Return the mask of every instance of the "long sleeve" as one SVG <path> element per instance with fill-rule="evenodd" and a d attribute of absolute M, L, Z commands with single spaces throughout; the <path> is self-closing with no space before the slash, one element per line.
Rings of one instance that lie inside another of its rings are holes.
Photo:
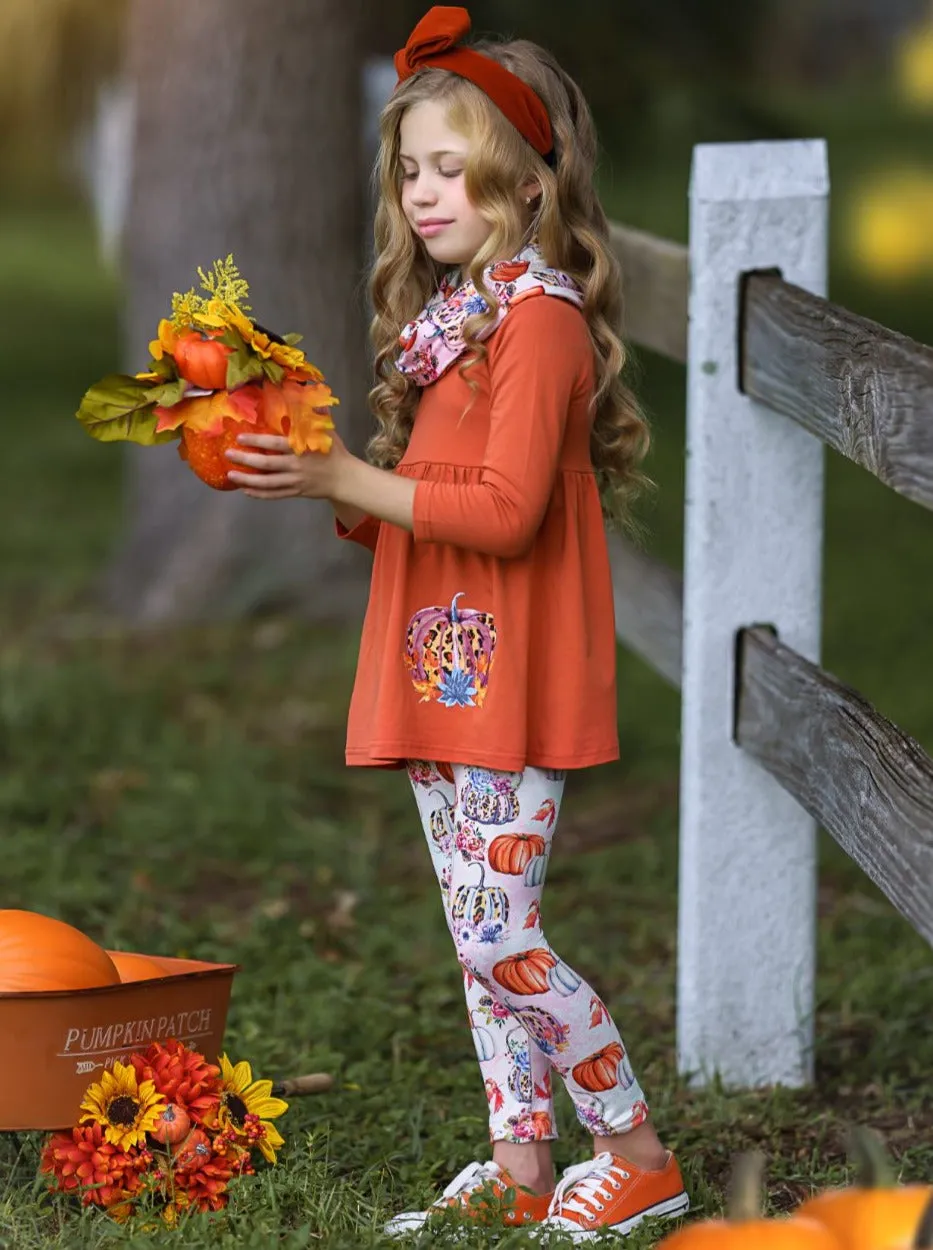
<path fill-rule="evenodd" d="M 414 498 L 413 524 L 415 541 L 444 543 L 503 558 L 519 557 L 529 549 L 540 526 L 552 492 L 572 397 L 591 382 L 592 347 L 585 320 L 577 308 L 558 297 L 539 295 L 514 305 L 489 341 L 490 428 L 479 482 L 466 484 L 420 480 Z"/>
<path fill-rule="evenodd" d="M 336 537 L 356 542 L 374 553 L 382 523 L 378 518 L 368 515 L 349 530 L 335 518 Z"/>

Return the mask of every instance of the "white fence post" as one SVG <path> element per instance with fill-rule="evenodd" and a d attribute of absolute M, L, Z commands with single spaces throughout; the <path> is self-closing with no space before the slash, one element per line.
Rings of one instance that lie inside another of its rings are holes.
<path fill-rule="evenodd" d="M 740 277 L 751 269 L 779 268 L 785 280 L 825 296 L 827 260 L 828 166 L 824 140 L 699 145 L 694 150 L 690 195 L 690 274 L 680 817 L 680 889 L 677 1022 L 679 1071 L 698 1084 L 719 1076 L 726 1085 L 805 1084 L 812 1078 L 816 879 L 814 821 L 732 740 L 736 632 L 745 625 L 773 623 L 781 640 L 814 662 L 819 659 L 824 444 L 793 422 L 748 399 L 737 389 Z"/>

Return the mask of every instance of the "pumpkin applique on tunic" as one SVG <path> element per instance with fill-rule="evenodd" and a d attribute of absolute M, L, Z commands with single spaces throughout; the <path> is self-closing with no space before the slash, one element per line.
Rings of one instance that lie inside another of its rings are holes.
<path fill-rule="evenodd" d="M 594 350 L 585 318 L 575 303 L 539 290 L 514 299 L 484 346 L 487 355 L 462 374 L 456 364 L 421 389 L 409 444 L 394 472 L 414 482 L 413 531 L 367 516 L 350 532 L 337 525 L 337 532 L 374 552 L 372 579 L 348 721 L 346 759 L 352 765 L 402 768 L 407 760 L 443 760 L 518 775 L 529 765 L 552 770 L 580 768 L 618 758 L 614 601 L 604 519 L 590 450 L 595 382 Z M 514 821 L 521 805 L 516 786 L 502 792 L 478 776 L 468 779 L 463 816 L 482 825 Z"/>
<path fill-rule="evenodd" d="M 454 596 L 449 608 L 434 606 L 419 610 L 412 618 L 407 633 L 405 663 L 410 670 L 412 682 L 422 701 L 436 700 L 444 707 L 483 707 L 496 648 L 496 628 L 491 614 L 470 609 L 458 609 L 457 601 L 463 597 L 463 591 Z"/>

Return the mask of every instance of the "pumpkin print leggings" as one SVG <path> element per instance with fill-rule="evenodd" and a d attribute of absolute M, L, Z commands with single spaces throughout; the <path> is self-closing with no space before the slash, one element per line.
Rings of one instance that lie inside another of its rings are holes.
<path fill-rule="evenodd" d="M 541 900 L 545 872 L 564 787 L 564 773 L 529 767 L 519 774 L 465 766 L 409 761 L 408 770 L 441 890 L 446 918 L 463 971 L 469 1021 L 489 1103 L 491 1139 L 515 1142 L 556 1138 L 550 1069 L 562 1077 L 581 1123 L 593 1135 L 606 1136 L 629 1131 L 647 1119 L 647 1109 L 619 1034 L 599 996 L 551 949 L 541 926 Z"/>

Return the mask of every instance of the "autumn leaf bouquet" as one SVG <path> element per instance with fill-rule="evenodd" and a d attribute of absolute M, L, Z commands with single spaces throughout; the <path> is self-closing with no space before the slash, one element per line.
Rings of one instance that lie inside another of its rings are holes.
<path fill-rule="evenodd" d="M 273 1164 L 283 1140 L 272 1121 L 288 1109 L 286 1103 L 272 1094 L 272 1081 L 254 1079 L 248 1062 L 231 1065 L 225 1054 L 218 1065 L 209 1063 L 204 1055 L 173 1039 L 129 1056 L 127 1065 L 115 1061 L 86 1091 L 78 1124 L 70 1132 L 51 1135 L 44 1147 L 39 1171 L 51 1177 L 50 1189 L 80 1198 L 83 1206 L 97 1205 L 121 1222 L 136 1214 L 158 1213 L 164 1223 L 173 1226 L 184 1213 L 218 1211 L 228 1204 L 230 1186 L 240 1177 L 254 1173 L 257 1154 Z"/>
<path fill-rule="evenodd" d="M 237 489 L 226 477 L 230 464 L 223 454 L 243 432 L 285 435 L 296 455 L 309 451 L 328 453 L 332 444 L 330 408 L 338 403 L 321 374 L 298 347 L 300 334 L 276 335 L 250 317 L 249 290 L 231 256 L 215 262 L 209 274 L 198 268 L 203 296 L 193 289 L 173 296 L 170 317 L 160 320 L 156 339 L 151 342 L 149 369 L 134 375 L 109 374 L 87 389 L 76 416 L 89 435 L 101 441 L 127 440 L 149 446 L 178 439 L 180 455 L 203 481 L 217 489 Z"/>

